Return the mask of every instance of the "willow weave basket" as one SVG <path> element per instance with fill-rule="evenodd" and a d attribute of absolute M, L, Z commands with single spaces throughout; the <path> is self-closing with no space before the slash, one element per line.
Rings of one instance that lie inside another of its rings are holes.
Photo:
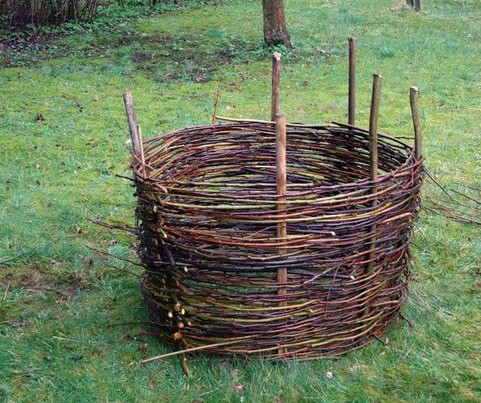
<path fill-rule="evenodd" d="M 138 198 L 136 213 L 140 243 L 138 253 L 146 269 L 142 287 L 149 310 L 151 322 L 160 336 L 176 343 L 183 349 L 206 346 L 205 352 L 220 354 L 258 354 L 276 358 L 333 356 L 364 346 L 383 334 L 387 325 L 397 317 L 407 294 L 409 278 L 409 241 L 420 204 L 420 188 L 423 176 L 422 158 L 416 159 L 413 149 L 403 142 L 387 135 L 379 135 L 379 176 L 377 181 L 369 181 L 369 135 L 367 131 L 340 124 L 314 126 L 287 124 L 287 189 L 285 209 L 279 209 L 279 198 L 276 192 L 276 129 L 274 123 L 245 121 L 187 128 L 159 136 L 144 142 L 145 162 L 134 156 L 132 166 Z M 287 222 L 287 237 L 279 240 L 276 230 L 280 222 Z M 287 268 L 287 283 L 279 283 L 277 273 L 280 268 Z"/>

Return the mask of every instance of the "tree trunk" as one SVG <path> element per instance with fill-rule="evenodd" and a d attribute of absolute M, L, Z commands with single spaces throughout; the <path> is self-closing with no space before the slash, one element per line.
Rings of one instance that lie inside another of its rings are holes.
<path fill-rule="evenodd" d="M 283 45 L 289 49 L 293 49 L 290 39 L 285 20 L 284 8 L 282 0 L 262 0 L 264 25 L 264 39 L 266 44 L 270 46 Z"/>

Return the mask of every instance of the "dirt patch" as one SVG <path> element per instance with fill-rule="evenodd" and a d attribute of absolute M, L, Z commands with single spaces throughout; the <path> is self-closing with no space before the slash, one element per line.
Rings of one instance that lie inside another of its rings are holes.
<path fill-rule="evenodd" d="M 148 35 L 138 31 L 128 32 L 107 32 L 94 37 L 78 48 L 72 48 L 62 41 L 60 35 L 12 38 L 4 41 L 0 41 L 0 65 L 5 67 L 28 66 L 47 59 L 69 57 L 74 55 L 86 58 L 102 58 L 116 66 L 120 65 L 130 69 L 128 59 L 132 61 L 133 68 L 130 73 L 138 72 L 146 73 L 158 81 L 185 81 L 204 82 L 209 80 L 211 76 L 221 65 L 231 63 L 246 63 L 263 57 L 262 50 L 262 42 L 249 42 L 241 38 L 231 37 L 217 38 L 217 42 L 213 43 L 211 37 L 205 33 L 187 34 L 156 34 Z"/>
<path fill-rule="evenodd" d="M 0 37 L 8 38 L 0 41 L 0 50 L 12 50 L 20 52 L 26 50 L 30 50 L 43 44 L 47 41 L 52 39 L 61 37 L 61 34 L 34 34 L 29 31 L 10 31 L 0 30 Z"/>
<path fill-rule="evenodd" d="M 11 272 L 6 274 L 0 278 L 0 287 L 7 288 L 20 288 L 26 290 L 27 292 L 40 293 L 44 293 L 49 292 L 52 288 L 53 281 L 49 276 L 44 274 L 37 271 L 33 271 L 29 273 L 21 273 Z"/>
<path fill-rule="evenodd" d="M 48 296 L 53 296 L 62 299 L 72 299 L 80 290 L 84 290 L 88 287 L 80 279 L 70 276 L 65 281 L 59 282 L 57 277 L 42 270 L 37 264 L 31 266 L 21 267 L 14 267 L 7 269 L 7 272 L 0 273 L 0 288 L 17 289 L 23 290 L 29 294 L 34 294 Z"/>
<path fill-rule="evenodd" d="M 230 35 L 221 30 L 211 29 L 204 32 L 186 33 L 162 33 L 146 34 L 145 32 L 125 29 L 120 31 L 99 33 L 99 35 L 87 35 L 78 47 L 73 47 L 69 43 L 55 37 L 34 39 L 26 41 L 19 40 L 0 43 L 0 67 L 28 66 L 51 58 L 78 57 L 83 63 L 74 63 L 69 67 L 69 71 L 81 71 L 91 57 L 103 60 L 97 67 L 102 74 L 108 73 L 132 77 L 137 74 L 143 74 L 160 83 L 177 82 L 190 82 L 203 83 L 214 79 L 216 73 L 222 66 L 248 64 L 261 60 L 269 60 L 273 51 L 265 47 L 261 40 L 249 40 L 241 35 Z M 335 55 L 335 50 L 312 49 L 298 50 L 285 59 L 285 63 L 318 61 L 320 57 L 325 58 Z"/>

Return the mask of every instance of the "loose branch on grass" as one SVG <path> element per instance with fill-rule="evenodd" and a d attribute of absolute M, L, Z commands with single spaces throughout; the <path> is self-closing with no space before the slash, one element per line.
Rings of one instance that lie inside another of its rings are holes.
<path fill-rule="evenodd" d="M 388 346 L 388 342 L 386 342 L 386 341 L 382 339 L 378 336 L 376 334 L 372 334 L 372 336 L 386 347 Z"/>
<path fill-rule="evenodd" d="M 188 353 L 198 351 L 205 350 L 218 347 L 232 345 L 241 342 L 237 340 L 238 341 L 233 341 L 217 343 L 206 345 L 199 346 L 167 353 L 149 358 L 141 361 L 140 364 L 145 364 L 161 359 Z"/>
<path fill-rule="evenodd" d="M 138 278 L 138 279 L 142 279 L 140 278 L 144 277 L 140 274 L 135 273 L 125 269 L 117 267 L 117 266 L 110 265 L 106 263 L 104 263 L 104 266 L 108 267 L 121 272 L 132 275 Z"/>
<path fill-rule="evenodd" d="M 437 208 L 435 209 L 424 206 L 424 208 L 438 213 L 455 220 L 476 225 L 481 225 L 481 221 L 474 219 L 469 217 L 469 214 L 455 211 L 451 208 L 445 206 L 435 201 L 428 195 L 425 197 Z"/>
<path fill-rule="evenodd" d="M 465 202 L 456 199 L 452 202 L 454 203 L 458 206 L 464 207 L 466 209 L 475 210 L 477 213 L 477 211 L 481 211 L 481 207 L 480 207 L 476 205 L 480 203 L 475 199 L 470 198 L 466 198 L 466 195 L 461 194 L 459 195 L 463 197 L 463 200 L 469 200 Z M 459 212 L 461 213 L 465 213 L 469 215 L 476 215 L 465 211 L 466 212 Z M 474 205 L 465 204 L 470 202 L 469 201 L 470 201 L 476 204 Z M 451 191 L 458 194 L 460 192 L 455 192 L 453 188 L 449 190 Z"/>
<path fill-rule="evenodd" d="M 424 169 L 425 174 L 429 177 L 428 178 L 432 180 L 439 188 L 449 199 L 453 201 L 454 200 L 453 198 L 443 186 L 431 175 L 427 169 Z"/>
<path fill-rule="evenodd" d="M 432 197 L 426 194 L 426 199 L 430 202 L 433 207 L 429 207 L 424 202 L 423 209 L 439 214 L 457 221 L 475 225 L 481 225 L 481 221 L 477 218 L 480 214 L 463 211 L 458 211 L 451 207 L 444 205 L 437 201 L 434 201 Z M 479 200 L 464 194 L 454 189 L 448 189 L 443 186 L 431 175 L 427 169 L 423 169 L 428 178 L 433 181 L 436 186 L 448 197 L 449 201 L 463 207 L 477 211 L 479 211 L 478 206 L 470 206 L 457 200 L 450 192 L 457 194 L 471 201 L 477 205 L 481 204 L 481 200 Z M 461 184 L 463 187 L 470 188 L 468 185 Z M 478 189 L 472 189 L 476 191 Z"/>
<path fill-rule="evenodd" d="M 119 230 L 123 232 L 126 232 L 132 235 L 136 235 L 138 230 L 134 227 L 121 223 L 116 224 L 114 223 L 108 223 L 102 220 L 95 220 L 88 218 L 86 218 L 86 220 L 94 224 L 113 230 Z"/>
<path fill-rule="evenodd" d="M 412 329 L 414 326 L 414 325 L 403 313 L 399 313 L 399 317 L 403 320 L 407 322 L 405 323 L 409 323 L 408 324 Z"/>
<path fill-rule="evenodd" d="M 86 245 L 86 248 L 90 250 L 94 251 L 100 254 L 109 256 L 119 260 L 127 262 L 133 265 L 138 266 L 144 268 L 144 265 L 141 264 L 133 261 L 129 259 L 125 258 L 112 254 L 108 252 L 102 251 Z"/>
<path fill-rule="evenodd" d="M 478 200 L 473 198 L 458 191 L 454 189 L 450 190 L 469 200 L 475 202 L 473 203 L 480 204 L 481 206 L 481 200 Z"/>
<path fill-rule="evenodd" d="M 463 186 L 467 188 L 481 193 L 481 188 L 477 188 L 469 185 L 461 184 L 461 186 Z"/>
<path fill-rule="evenodd" d="M 125 176 L 126 175 L 116 174 L 115 173 L 115 177 L 116 177 L 128 180 L 134 182 L 135 180 L 134 178 Z"/>

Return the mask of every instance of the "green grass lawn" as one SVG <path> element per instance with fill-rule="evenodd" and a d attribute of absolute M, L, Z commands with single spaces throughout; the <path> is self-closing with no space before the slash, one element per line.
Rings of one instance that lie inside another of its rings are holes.
<path fill-rule="evenodd" d="M 62 37 L 22 52 L 0 51 L 0 147 L 0 401 L 253 401 L 283 402 L 306 401 L 481 401 L 481 231 L 476 226 L 451 221 L 439 215 L 423 212 L 416 228 L 413 249 L 413 277 L 411 297 L 403 311 L 414 327 L 400 320 L 390 327 L 388 346 L 378 343 L 337 359 L 280 362 L 190 356 L 193 377 L 186 379 L 176 357 L 141 366 L 140 359 L 170 351 L 172 347 L 148 336 L 135 340 L 131 337 L 145 329 L 146 313 L 136 277 L 110 266 L 139 273 L 139 269 L 87 248 L 91 247 L 131 259 L 133 239 L 90 223 L 95 219 L 133 224 L 134 189 L 116 174 L 129 175 L 129 138 L 121 94 L 131 89 L 145 138 L 172 129 L 210 121 L 216 89 L 221 89 L 220 115 L 265 119 L 269 117 L 270 53 L 262 47 L 261 1 L 233 1 L 226 4 L 165 13 L 120 24 L 113 30 Z M 481 23 L 481 3 L 477 0 L 425 0 L 423 13 L 393 11 L 396 0 L 316 0 L 286 0 L 286 12 L 296 53 L 283 58 L 282 107 L 290 120 L 312 122 L 347 119 L 347 36 L 358 37 L 358 122 L 367 127 L 372 73 L 380 72 L 384 77 L 379 130 L 399 136 L 412 136 L 408 97 L 410 85 L 419 85 L 425 138 L 424 147 L 427 169 L 446 187 L 466 193 L 465 185 L 481 188 Z M 436 200 L 443 193 L 429 180 L 423 192 Z"/>

